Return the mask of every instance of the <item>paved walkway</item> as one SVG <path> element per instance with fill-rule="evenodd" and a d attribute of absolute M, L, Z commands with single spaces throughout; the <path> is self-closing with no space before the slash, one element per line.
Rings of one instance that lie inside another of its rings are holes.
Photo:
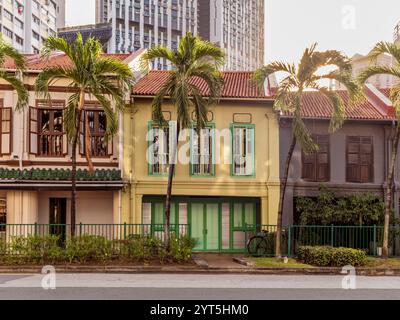
<path fill-rule="evenodd" d="M 241 269 L 247 269 L 248 267 L 239 264 L 233 261 L 233 258 L 242 258 L 246 255 L 242 254 L 223 254 L 203 253 L 197 253 L 194 255 L 195 259 L 199 259 L 204 260 L 207 264 L 209 268 L 218 268 Z"/>

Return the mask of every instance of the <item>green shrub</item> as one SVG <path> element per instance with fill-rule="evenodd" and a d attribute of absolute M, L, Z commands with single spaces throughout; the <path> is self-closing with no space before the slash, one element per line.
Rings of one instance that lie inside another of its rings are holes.
<path fill-rule="evenodd" d="M 141 237 L 136 237 L 129 240 L 123 241 L 120 242 L 120 253 L 121 257 L 127 260 L 135 260 L 146 261 L 151 259 L 158 258 L 161 253 L 163 245 L 162 240 L 152 237 L 145 236 Z"/>
<path fill-rule="evenodd" d="M 71 263 L 76 262 L 81 263 L 85 263 L 94 261 L 105 262 L 112 259 L 113 255 L 113 249 L 112 242 L 103 237 L 99 236 L 94 236 L 84 235 L 82 236 L 73 238 L 67 241 L 65 251 L 66 256 L 67 260 Z"/>
<path fill-rule="evenodd" d="M 367 260 L 367 256 L 365 251 L 361 250 L 346 248 L 320 247 L 303 246 L 298 248 L 298 258 L 302 261 L 307 264 L 323 267 L 341 267 L 349 265 L 356 267 L 365 265 Z"/>
<path fill-rule="evenodd" d="M 195 240 L 192 238 L 188 236 L 183 236 L 185 237 L 175 238 L 177 237 L 172 237 L 171 242 L 171 247 L 170 254 L 172 259 L 177 262 L 187 262 L 191 260 L 192 258 L 192 253 L 193 249 L 195 246 Z"/>
<path fill-rule="evenodd" d="M 105 263 L 115 258 L 126 261 L 143 261 L 158 260 L 163 263 L 166 260 L 178 262 L 186 262 L 190 260 L 192 256 L 192 251 L 195 245 L 194 240 L 189 237 L 176 238 L 172 237 L 170 251 L 167 250 L 163 241 L 156 237 L 142 236 L 134 237 L 125 241 L 110 241 L 103 237 L 86 235 L 73 238 L 61 243 L 59 236 L 41 236 L 15 237 L 8 243 L 4 242 L 0 242 L 0 263 L 5 264 L 41 264 L 72 263 Z"/>
<path fill-rule="evenodd" d="M 23 236 L 13 237 L 11 241 L 10 246 L 11 254 L 18 258 L 22 259 L 27 263 L 55 263 L 63 259 L 62 252 L 61 248 L 59 247 L 60 237 L 55 235 L 43 236 L 33 235 L 35 236 Z"/>
<path fill-rule="evenodd" d="M 353 195 L 345 197 L 339 196 L 327 188 L 322 186 L 319 191 L 318 198 L 300 197 L 296 198 L 296 211 L 298 212 L 300 225 L 335 225 L 340 226 L 379 225 L 383 224 L 384 218 L 384 204 L 383 199 L 372 194 L 363 194 Z"/>

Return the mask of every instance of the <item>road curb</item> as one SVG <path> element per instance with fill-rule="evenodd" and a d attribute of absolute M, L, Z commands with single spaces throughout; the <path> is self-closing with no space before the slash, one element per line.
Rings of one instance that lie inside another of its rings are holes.
<path fill-rule="evenodd" d="M 175 266 L 171 267 L 166 266 L 160 267 L 150 267 L 109 266 L 55 266 L 57 273 L 94 273 L 117 274 L 144 274 L 151 273 L 174 274 L 232 274 L 271 275 L 343 275 L 341 268 L 320 268 L 298 269 L 284 268 L 286 269 L 273 268 L 225 268 L 207 267 L 209 268 L 195 266 L 193 267 L 179 267 Z M 12 267 L 0 267 L 0 273 L 7 274 L 40 274 L 42 270 L 41 266 L 14 266 Z M 400 269 L 377 269 L 359 268 L 355 270 L 359 276 L 400 276 Z"/>

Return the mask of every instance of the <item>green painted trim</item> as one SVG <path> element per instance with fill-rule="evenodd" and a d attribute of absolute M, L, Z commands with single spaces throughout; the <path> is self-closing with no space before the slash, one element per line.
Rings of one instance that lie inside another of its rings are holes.
<path fill-rule="evenodd" d="M 253 124 L 230 124 L 231 136 L 231 177 L 242 179 L 256 178 L 256 169 L 255 165 L 256 153 L 255 146 L 256 132 L 255 125 Z M 253 129 L 253 134 L 254 132 L 253 139 L 252 143 L 253 145 L 253 173 L 250 175 L 236 175 L 234 172 L 234 129 L 237 128 Z"/>
<path fill-rule="evenodd" d="M 211 128 L 212 138 L 212 171 L 210 175 L 195 175 L 193 172 L 192 153 L 193 155 L 193 131 L 194 130 L 190 130 L 190 155 L 189 170 L 190 177 L 195 178 L 211 178 L 215 177 L 216 173 L 216 165 L 215 160 L 216 156 L 215 151 L 216 153 L 215 132 L 215 123 L 207 123 L 205 127 L 207 128 Z M 197 126 L 193 123 L 191 129 L 193 129 Z"/>
<path fill-rule="evenodd" d="M 152 177 L 168 177 L 168 173 L 164 174 L 156 174 L 152 172 L 152 165 L 151 167 L 150 159 L 152 159 L 152 156 L 150 148 L 152 142 L 150 138 L 150 133 L 153 128 L 153 127 L 155 124 L 155 122 L 153 121 L 149 121 L 148 124 L 147 140 L 148 144 L 148 148 L 147 152 L 149 161 L 148 162 L 148 175 Z M 168 144 L 169 146 L 169 141 Z"/>

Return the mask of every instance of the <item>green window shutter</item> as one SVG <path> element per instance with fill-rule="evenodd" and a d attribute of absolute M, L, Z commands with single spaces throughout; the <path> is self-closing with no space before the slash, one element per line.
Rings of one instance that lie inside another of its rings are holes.
<path fill-rule="evenodd" d="M 245 205 L 245 209 L 244 213 L 245 217 L 245 224 L 248 225 L 252 225 L 252 226 L 256 224 L 255 217 L 254 212 L 255 214 L 255 204 L 253 203 L 246 203 Z"/>
<path fill-rule="evenodd" d="M 239 229 L 242 228 L 243 224 L 242 204 L 243 203 L 234 203 L 233 206 L 233 211 L 234 227 L 235 229 Z"/>
<path fill-rule="evenodd" d="M 247 128 L 246 131 L 246 164 L 245 169 L 247 177 L 248 176 L 254 175 L 254 129 L 252 128 Z"/>
<path fill-rule="evenodd" d="M 170 121 L 169 124 L 169 129 L 168 140 L 166 140 L 166 142 L 168 141 L 169 146 L 165 145 L 167 151 L 168 149 L 169 159 L 169 163 L 166 164 L 172 163 L 176 163 L 176 152 L 174 156 L 173 152 L 177 150 L 177 122 L 175 121 Z"/>

